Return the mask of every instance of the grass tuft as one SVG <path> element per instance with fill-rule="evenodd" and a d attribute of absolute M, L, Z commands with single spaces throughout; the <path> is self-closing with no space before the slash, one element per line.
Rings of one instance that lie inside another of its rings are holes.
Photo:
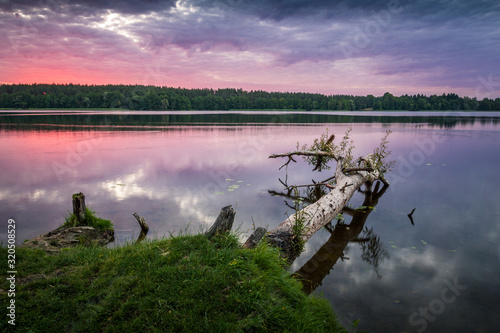
<path fill-rule="evenodd" d="M 85 216 L 86 225 L 91 226 L 99 230 L 103 231 L 113 229 L 113 225 L 111 221 L 96 216 L 96 212 L 90 208 L 86 207 L 85 212 L 84 218 Z M 68 211 L 68 216 L 65 217 L 65 222 L 61 227 L 74 227 L 78 226 L 77 220 L 75 215 Z"/>

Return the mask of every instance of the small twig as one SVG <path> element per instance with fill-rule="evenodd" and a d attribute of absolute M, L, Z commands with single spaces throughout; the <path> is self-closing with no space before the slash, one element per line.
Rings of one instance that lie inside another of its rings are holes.
<path fill-rule="evenodd" d="M 331 180 L 335 179 L 335 175 L 321 182 L 322 183 L 326 183 Z"/>
<path fill-rule="evenodd" d="M 290 162 L 293 161 L 295 163 L 296 163 L 296 159 L 295 161 L 292 156 L 288 156 L 289 160 L 279 168 L 280 171 L 283 167 L 287 167 Z"/>
<path fill-rule="evenodd" d="M 335 139 L 335 135 L 333 133 L 329 138 L 326 143 L 326 145 L 330 145 L 333 141 Z"/>
<path fill-rule="evenodd" d="M 416 225 L 414 223 L 414 221 L 412 216 L 416 208 L 414 208 L 409 215 L 408 213 L 407 215 L 409 218 L 412 225 Z"/>
<path fill-rule="evenodd" d="M 339 190 L 344 193 L 346 188 L 350 186 L 353 186 L 352 182 L 351 184 L 349 184 L 346 182 L 344 186 Z"/>
<path fill-rule="evenodd" d="M 287 182 L 287 178 L 286 176 L 285 181 L 282 181 L 279 177 L 278 179 L 281 184 L 286 188 L 288 187 Z"/>
<path fill-rule="evenodd" d="M 271 190 L 268 190 L 268 193 L 272 195 L 272 196 L 283 197 L 293 200 L 298 200 L 302 199 L 302 201 L 312 204 L 313 203 L 315 203 L 307 198 L 305 198 L 301 196 L 295 196 L 288 193 L 287 194 Z M 290 206 L 286 200 L 285 199 L 284 203 L 290 207 L 290 208 L 294 209 L 294 207 Z"/>

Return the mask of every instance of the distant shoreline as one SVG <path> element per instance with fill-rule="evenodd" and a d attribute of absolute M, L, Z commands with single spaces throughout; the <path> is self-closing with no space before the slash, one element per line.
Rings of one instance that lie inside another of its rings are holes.
<path fill-rule="evenodd" d="M 27 84 L 7 85 L 0 85 L 0 109 L 28 109 L 101 110 L 105 109 L 166 111 L 185 110 L 213 111 L 218 110 L 293 110 L 316 111 L 428 111 L 432 110 L 477 111 L 500 110 L 500 98 L 479 100 L 475 97 L 460 96 L 454 93 L 427 96 L 420 94 L 396 96 L 388 92 L 380 96 L 369 95 L 365 96 L 295 92 L 271 92 L 260 90 L 247 91 L 242 89 L 227 88 L 223 89 L 192 89 L 168 87 L 129 85 L 97 85 Z"/>
<path fill-rule="evenodd" d="M 469 113 L 492 112 L 500 112 L 500 109 L 496 110 L 440 110 L 326 110 L 319 109 L 317 110 L 293 109 L 233 109 L 225 110 L 227 109 L 213 110 L 196 110 L 192 109 L 182 110 L 139 110 L 119 108 L 32 108 L 28 109 L 14 108 L 0 108 L 0 111 L 14 111 L 18 112 L 27 111 L 102 111 L 113 111 L 136 112 L 204 112 L 300 112 L 305 113 L 326 112 L 353 113 L 362 112 L 368 114 L 381 112 L 424 113 L 434 112 L 439 113 L 443 112 Z"/>

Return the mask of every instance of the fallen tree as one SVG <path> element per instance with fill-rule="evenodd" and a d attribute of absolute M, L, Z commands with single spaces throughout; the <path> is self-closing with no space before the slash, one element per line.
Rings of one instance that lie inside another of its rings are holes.
<path fill-rule="evenodd" d="M 290 162 L 296 162 L 295 157 L 303 157 L 306 161 L 315 166 L 314 170 L 330 169 L 329 162 L 333 161 L 337 162 L 333 177 L 323 182 L 299 186 L 315 186 L 319 184 L 325 186 L 331 191 L 315 202 L 305 207 L 289 217 L 275 228 L 267 233 L 267 241 L 281 249 L 285 257 L 292 261 L 299 255 L 303 248 L 303 244 L 315 233 L 329 223 L 340 213 L 357 190 L 365 183 L 371 184 L 379 179 L 386 186 L 390 186 L 384 176 L 393 164 L 386 159 L 390 153 L 387 148 L 389 131 L 387 131 L 380 144 L 372 153 L 364 157 L 354 157 L 352 152 L 354 147 L 349 130 L 338 145 L 334 143 L 335 136 L 327 132 L 317 139 L 311 147 L 305 146 L 300 149 L 288 153 L 272 155 L 268 158 L 288 158 L 288 161 L 281 167 L 288 167 Z M 288 188 L 297 188 L 297 186 L 291 186 Z"/>

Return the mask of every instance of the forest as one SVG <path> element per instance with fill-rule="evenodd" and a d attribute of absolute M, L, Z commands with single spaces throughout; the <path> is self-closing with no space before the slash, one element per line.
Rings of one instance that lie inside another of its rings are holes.
<path fill-rule="evenodd" d="M 426 96 L 422 94 L 397 96 L 387 92 L 382 96 L 327 95 L 314 93 L 280 92 L 269 92 L 258 90 L 247 91 L 240 89 L 196 89 L 135 85 L 91 85 L 69 84 L 0 84 L 0 109 L 39 109 L 52 108 L 56 109 L 77 108 L 115 108 L 133 110 L 303 110 L 307 111 L 320 110 L 343 110 L 352 111 L 391 110 L 422 111 L 427 110 L 480 111 L 500 111 L 500 98 L 478 100 L 474 97 L 461 97 L 454 93 Z"/>

